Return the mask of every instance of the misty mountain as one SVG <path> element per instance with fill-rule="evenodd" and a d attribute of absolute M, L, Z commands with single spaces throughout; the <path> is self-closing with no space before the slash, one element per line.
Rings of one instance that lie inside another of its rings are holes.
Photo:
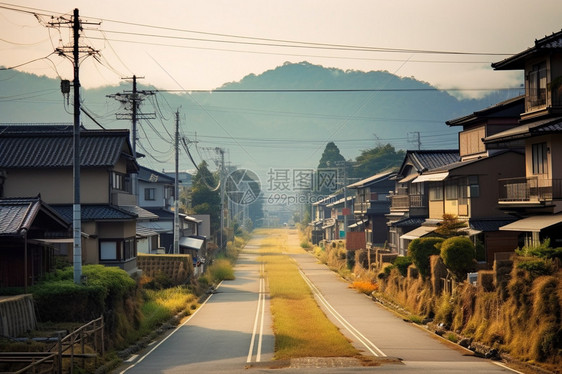
<path fill-rule="evenodd" d="M 439 148 L 456 148 L 456 129 L 446 126 L 445 121 L 466 115 L 517 95 L 494 92 L 482 99 L 459 99 L 414 78 L 403 78 L 384 71 L 364 72 L 323 67 L 305 62 L 287 63 L 258 75 L 250 74 L 238 82 L 225 83 L 220 89 L 227 92 L 155 92 L 145 97 L 140 111 L 156 115 L 154 119 L 139 121 L 139 151 L 148 155 L 141 164 L 157 169 L 171 169 L 173 164 L 172 136 L 174 131 L 175 112 L 179 110 L 181 131 L 191 142 L 190 149 L 196 162 L 214 157 L 212 149 L 219 146 L 227 151 L 227 160 L 239 167 L 252 169 L 263 175 L 269 170 L 283 168 L 312 168 L 316 166 L 326 144 L 332 140 L 347 159 L 353 159 L 364 149 L 372 148 L 379 144 L 391 143 L 397 149 L 417 149 L 418 133 L 422 149 Z M 72 95 L 65 97 L 60 93 L 60 81 L 15 71 L 0 71 L 0 123 L 29 123 L 72 122 Z M 81 90 L 82 105 L 104 128 L 130 128 L 130 121 L 116 119 L 116 113 L 127 113 L 128 108 L 108 95 L 130 91 L 132 82 L 124 80 L 120 85 Z M 82 121 L 87 128 L 99 128 L 90 118 L 82 114 Z M 188 158 L 182 155 L 180 169 L 193 169 Z M 139 79 L 139 90 L 157 90 L 153 87 L 143 86 Z"/>

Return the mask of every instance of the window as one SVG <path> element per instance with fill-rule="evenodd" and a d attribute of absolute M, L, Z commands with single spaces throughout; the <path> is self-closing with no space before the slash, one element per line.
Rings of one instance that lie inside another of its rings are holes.
<path fill-rule="evenodd" d="M 472 198 L 479 197 L 479 185 L 478 176 L 469 176 L 468 179 L 469 190 L 470 194 L 469 196 Z"/>
<path fill-rule="evenodd" d="M 130 182 L 130 178 L 128 175 L 120 173 L 114 172 L 112 174 L 112 188 L 116 190 L 128 192 L 132 192 L 131 188 L 132 184 Z"/>
<path fill-rule="evenodd" d="M 546 61 L 538 64 L 533 65 L 529 74 L 529 96 L 530 106 L 533 107 L 544 105 L 546 104 L 546 87 L 547 89 L 546 78 L 547 74 L 546 69 Z"/>
<path fill-rule="evenodd" d="M 148 201 L 154 201 L 155 199 L 155 188 L 145 188 L 144 191 L 144 199 Z"/>
<path fill-rule="evenodd" d="M 99 257 L 100 261 L 124 261 L 128 260 L 137 256 L 136 243 L 134 238 L 126 238 L 128 239 L 110 240 L 100 240 L 99 245 Z"/>
<path fill-rule="evenodd" d="M 532 144 L 532 170 L 533 174 L 543 174 L 547 173 L 547 146 L 545 142 L 542 143 Z"/>
<path fill-rule="evenodd" d="M 456 181 L 450 181 L 446 183 L 445 188 L 445 198 L 448 200 L 456 200 L 458 197 L 458 185 Z"/>
<path fill-rule="evenodd" d="M 429 199 L 433 201 L 436 200 L 443 200 L 443 192 L 442 187 L 439 183 L 438 185 L 430 185 L 429 190 Z"/>

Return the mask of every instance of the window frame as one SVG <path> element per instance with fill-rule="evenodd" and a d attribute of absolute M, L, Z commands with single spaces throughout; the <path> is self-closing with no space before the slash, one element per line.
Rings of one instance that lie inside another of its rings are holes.
<path fill-rule="evenodd" d="M 547 152 L 548 148 L 546 142 L 542 142 L 536 143 L 531 144 L 531 159 L 532 175 L 548 174 L 548 159 Z"/>
<path fill-rule="evenodd" d="M 155 201 L 156 199 L 156 188 L 150 187 L 146 187 L 148 188 L 144 188 L 144 200 L 147 201 Z"/>

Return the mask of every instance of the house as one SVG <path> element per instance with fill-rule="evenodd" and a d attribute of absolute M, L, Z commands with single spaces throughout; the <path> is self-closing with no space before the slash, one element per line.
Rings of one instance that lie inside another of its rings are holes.
<path fill-rule="evenodd" d="M 478 260 L 492 264 L 496 252 L 513 251 L 517 246 L 517 237 L 511 234 L 499 231 L 500 227 L 513 219 L 498 207 L 497 200 L 499 195 L 497 182 L 500 177 L 512 177 L 521 171 L 524 161 L 524 157 L 520 152 L 507 150 L 485 157 L 456 162 L 422 174 L 412 181 L 413 184 L 423 182 L 428 184 L 428 217 L 422 226 L 422 231 L 415 234 L 411 232 L 402 235 L 401 239 L 408 239 L 426 236 L 435 230 L 442 219 L 443 214 L 450 214 L 467 223 L 467 233 L 476 244 L 481 243 L 485 251 Z"/>
<path fill-rule="evenodd" d="M 326 205 L 331 211 L 330 214 L 330 218 L 324 221 L 324 225 L 326 240 L 332 240 L 345 239 L 346 237 L 347 225 L 350 225 L 354 223 L 353 209 L 355 196 L 344 196 L 339 199 Z"/>
<path fill-rule="evenodd" d="M 71 224 L 63 218 L 53 209 L 42 201 L 40 197 L 33 198 L 6 198 L 0 199 L 0 288 L 9 287 L 26 287 L 33 284 L 47 273 L 55 269 L 54 246 L 64 243 L 72 243 L 71 230 Z"/>
<path fill-rule="evenodd" d="M 158 243 L 153 241 L 146 247 L 139 247 L 139 251 L 146 253 L 173 253 L 174 231 L 174 214 L 173 209 L 175 196 L 174 192 L 175 178 L 163 173 L 141 166 L 140 165 L 138 178 L 139 184 L 139 205 L 145 210 L 151 213 L 156 218 L 145 221 L 139 221 L 137 225 L 137 234 L 141 236 L 143 232 L 157 233 Z M 197 238 L 204 235 L 201 230 L 202 219 L 192 217 L 179 212 L 179 244 L 181 253 L 191 253 L 194 259 L 202 257 L 206 247 L 206 236 L 203 242 L 196 241 L 200 244 L 201 253 L 192 253 L 194 248 L 186 245 L 182 245 L 187 239 L 181 240 L 188 237 Z M 194 241 L 186 241 L 190 243 Z"/>
<path fill-rule="evenodd" d="M 395 183 L 392 187 L 389 197 L 390 201 L 389 211 L 386 215 L 388 230 L 388 246 L 391 252 L 406 256 L 409 242 L 417 237 L 419 233 L 424 233 L 424 227 L 420 228 L 429 215 L 428 194 L 429 182 L 420 181 L 412 183 L 416 178 L 422 174 L 455 162 L 459 162 L 460 158 L 458 150 L 408 150 L 400 167 L 393 179 Z M 419 227 L 419 231 L 411 232 Z M 403 236 L 408 232 L 410 236 Z"/>
<path fill-rule="evenodd" d="M 335 224 L 335 220 L 331 219 L 331 209 L 327 206 L 344 195 L 339 196 L 337 195 L 330 195 L 312 203 L 312 219 L 310 224 L 311 226 L 311 240 L 312 244 L 317 245 L 323 240 L 332 240 L 330 228 Z"/>
<path fill-rule="evenodd" d="M 551 239 L 551 246 L 562 246 L 562 161 L 562 31 L 543 38 L 536 40 L 533 47 L 491 65 L 496 70 L 523 70 L 525 79 L 525 105 L 518 126 L 486 137 L 483 142 L 490 148 L 515 148 L 524 150 L 524 167 L 519 174 L 510 178 L 499 178 L 499 190 L 498 203 L 500 208 L 519 220 L 499 228 L 503 231 L 516 233 L 519 237 L 519 244 L 537 244 L 547 238 Z"/>
<path fill-rule="evenodd" d="M 492 264 L 496 252 L 511 251 L 518 246 L 516 237 L 512 234 L 499 231 L 500 227 L 512 221 L 511 217 L 497 207 L 494 200 L 498 197 L 497 179 L 516 175 L 523 167 L 522 151 L 515 149 L 490 148 L 482 140 L 487 136 L 492 136 L 518 126 L 520 114 L 524 107 L 524 96 L 519 96 L 459 118 L 447 121 L 448 126 L 463 126 L 458 136 L 459 142 L 459 151 L 426 151 L 408 152 L 400 170 L 395 193 L 392 197 L 391 212 L 388 216 L 391 229 L 391 247 L 401 255 L 405 255 L 410 241 L 420 237 L 429 236 L 436 229 L 444 214 L 450 214 L 466 222 L 467 232 L 476 244 L 480 243 L 484 250 L 479 260 Z M 428 166 L 422 168 L 422 161 Z"/>
<path fill-rule="evenodd" d="M 356 226 L 360 226 L 365 235 L 365 243 L 366 247 L 383 246 L 388 239 L 388 228 L 385 215 L 389 213 L 390 209 L 390 202 L 389 197 L 390 193 L 394 188 L 395 183 L 393 179 L 397 172 L 393 170 L 387 170 L 347 186 L 348 189 L 355 190 L 355 202 L 353 211 L 356 221 Z"/>
<path fill-rule="evenodd" d="M 159 222 L 160 218 L 159 214 L 161 210 L 166 210 L 168 215 L 174 203 L 174 186 L 175 180 L 167 175 L 140 165 L 138 176 L 138 189 L 139 193 L 138 200 L 139 206 L 151 213 L 155 217 L 150 219 L 141 221 L 137 221 L 137 244 L 139 253 L 157 253 L 164 252 L 164 248 L 161 244 L 160 234 L 169 232 L 170 228 L 162 226 Z"/>
<path fill-rule="evenodd" d="M 80 132 L 80 179 L 82 246 L 82 259 L 84 264 L 103 264 L 109 266 L 117 266 L 132 274 L 138 271 L 136 259 L 137 250 L 136 241 L 136 223 L 139 216 L 136 212 L 143 212 L 136 204 L 136 197 L 132 192 L 132 174 L 137 173 L 139 168 L 132 152 L 128 130 L 89 130 L 82 128 Z M 41 195 L 41 199 L 48 204 L 61 216 L 72 223 L 74 182 L 73 173 L 73 125 L 9 125 L 0 127 L 0 172 L 3 176 L 2 198 L 9 197 L 25 197 Z M 72 258 L 72 245 L 60 248 L 59 254 Z"/>

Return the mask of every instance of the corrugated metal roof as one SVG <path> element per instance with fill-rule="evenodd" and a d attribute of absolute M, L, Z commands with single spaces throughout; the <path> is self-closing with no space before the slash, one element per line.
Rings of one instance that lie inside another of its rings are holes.
<path fill-rule="evenodd" d="M 73 132 L 66 126 L 0 126 L 0 167 L 9 168 L 61 168 L 72 167 L 73 161 Z M 113 167 L 121 155 L 122 151 L 127 150 L 129 134 L 127 130 L 82 130 L 80 136 L 80 147 L 81 167 Z"/>

